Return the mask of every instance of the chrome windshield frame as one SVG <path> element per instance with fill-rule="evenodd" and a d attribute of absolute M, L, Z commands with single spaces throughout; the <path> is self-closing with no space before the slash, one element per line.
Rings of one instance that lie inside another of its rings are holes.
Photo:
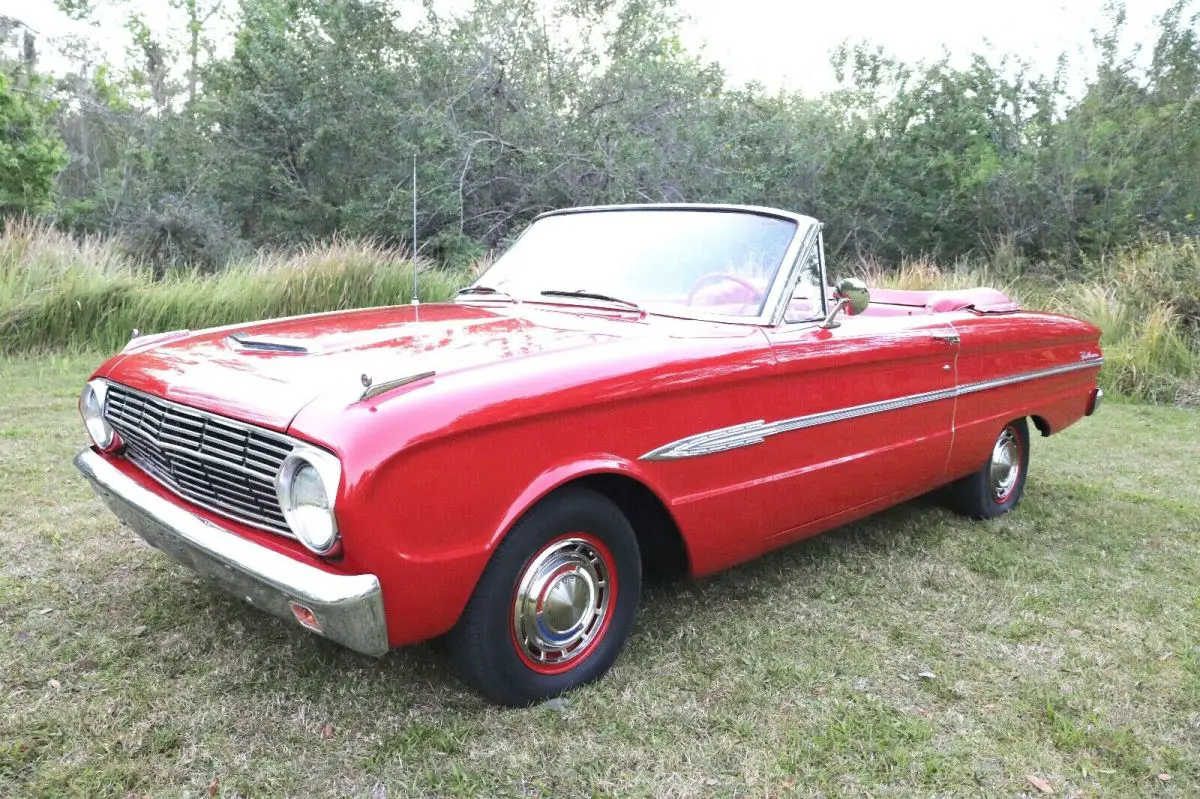
<path fill-rule="evenodd" d="M 796 325 L 809 325 L 822 319 L 827 312 L 828 300 L 828 288 L 821 290 L 821 313 L 810 319 L 787 321 L 786 316 L 788 307 L 793 297 L 795 289 L 803 270 L 803 265 L 811 251 L 816 248 L 818 258 L 821 284 L 824 288 L 828 286 L 827 266 L 824 255 L 823 238 L 823 224 L 814 221 L 812 228 L 801 243 L 786 280 L 785 288 L 767 326 L 780 329 Z"/>
<path fill-rule="evenodd" d="M 683 313 L 675 306 L 663 307 L 641 305 L 643 312 L 659 316 L 755 326 L 775 326 L 785 310 L 800 271 L 800 257 L 819 233 L 821 224 L 811 217 L 771 208 L 747 205 L 687 203 L 653 203 L 578 207 L 549 211 L 535 217 L 531 226 L 543 218 L 585 213 L 614 212 L 692 211 L 703 213 L 739 213 L 770 217 L 792 222 L 796 228 L 766 294 L 759 313 L 755 316 L 744 316 L 710 313 L 698 311 Z M 573 302 L 568 298 L 523 297 L 518 295 L 515 299 L 519 302 L 562 305 L 593 305 L 594 301 Z M 455 302 L 496 301 L 486 295 L 478 296 L 465 295 L 456 298 Z"/>

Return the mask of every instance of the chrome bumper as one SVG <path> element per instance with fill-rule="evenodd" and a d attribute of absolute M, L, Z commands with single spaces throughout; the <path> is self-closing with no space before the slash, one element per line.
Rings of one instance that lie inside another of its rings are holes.
<path fill-rule="evenodd" d="M 377 657 L 389 651 L 380 583 L 374 575 L 334 575 L 247 540 L 202 518 L 146 489 L 89 448 L 77 454 L 74 463 L 113 512 L 145 540 L 199 574 L 216 582 L 221 588 L 276 616 L 296 620 L 290 603 L 294 602 L 311 610 L 321 628 L 315 632 L 357 651 Z"/>

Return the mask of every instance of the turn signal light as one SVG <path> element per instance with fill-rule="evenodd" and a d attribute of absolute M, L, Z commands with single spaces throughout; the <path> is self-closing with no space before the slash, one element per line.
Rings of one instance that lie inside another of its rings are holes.
<path fill-rule="evenodd" d="M 314 613 L 311 609 L 296 602 L 292 601 L 289 606 L 298 623 L 307 628 L 319 633 L 322 633 L 322 627 Z"/>

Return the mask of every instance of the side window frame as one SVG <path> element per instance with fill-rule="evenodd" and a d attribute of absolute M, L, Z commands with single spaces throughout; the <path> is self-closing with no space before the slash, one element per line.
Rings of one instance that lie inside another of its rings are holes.
<path fill-rule="evenodd" d="M 817 233 L 808 246 L 801 249 L 792 267 L 786 294 L 788 302 L 782 304 L 782 311 L 774 326 L 778 329 L 784 330 L 801 325 L 809 325 L 824 318 L 828 311 L 828 280 L 826 260 L 824 254 L 823 229 L 818 227 Z M 815 247 L 819 267 L 819 285 L 816 287 L 820 296 L 820 310 L 810 317 L 791 321 L 787 317 L 787 310 L 804 270 L 804 264 L 812 253 L 812 247 Z"/>

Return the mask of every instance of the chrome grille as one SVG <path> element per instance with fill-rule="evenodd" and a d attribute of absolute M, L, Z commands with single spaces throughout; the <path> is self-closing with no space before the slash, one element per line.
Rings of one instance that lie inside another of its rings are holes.
<path fill-rule="evenodd" d="M 178 495 L 202 507 L 254 527 L 292 536 L 282 513 L 274 488 L 274 476 L 294 445 L 286 437 L 128 389 L 110 383 L 104 415 L 124 440 L 126 457 L 153 478 Z"/>

